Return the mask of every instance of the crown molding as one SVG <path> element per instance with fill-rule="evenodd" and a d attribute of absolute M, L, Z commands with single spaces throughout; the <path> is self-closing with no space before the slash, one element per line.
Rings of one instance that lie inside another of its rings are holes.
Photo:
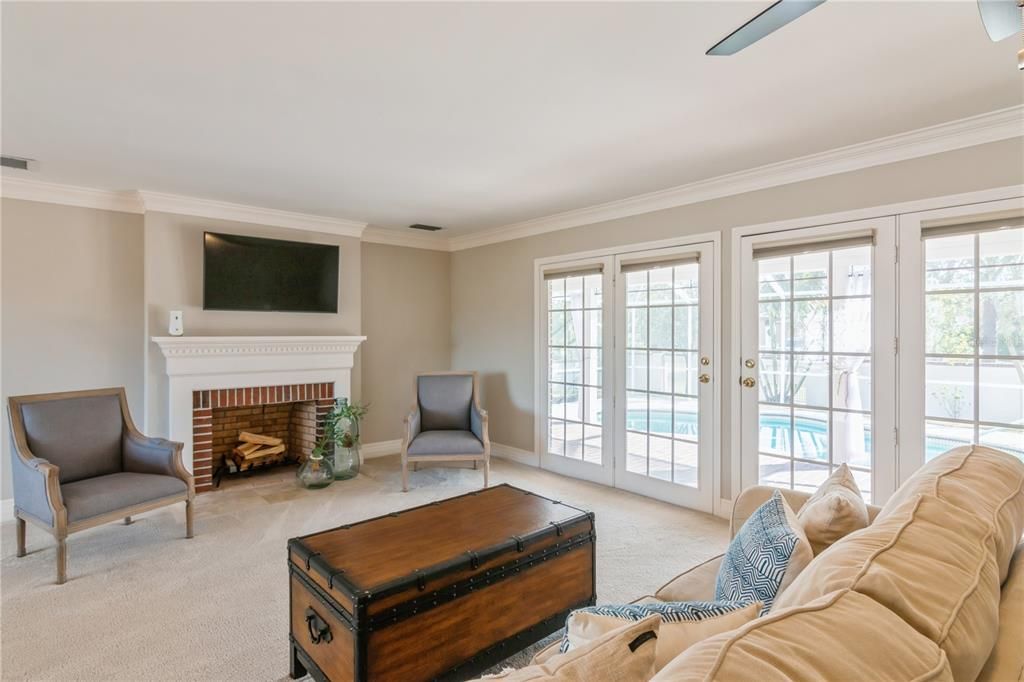
<path fill-rule="evenodd" d="M 675 187 L 459 236 L 450 239 L 452 251 L 457 251 L 710 200 L 911 159 L 1007 139 L 1024 136 L 1024 105 L 1008 108 L 793 159 L 720 176 Z"/>
<path fill-rule="evenodd" d="M 328 233 L 349 237 L 360 238 L 367 224 L 344 219 L 314 215 L 185 196 L 141 190 L 136 193 L 145 212 L 160 212 L 252 223 L 279 227 Z"/>
<path fill-rule="evenodd" d="M 428 233 L 419 234 L 395 229 L 376 227 L 368 227 L 363 233 L 362 240 L 363 242 L 412 248 L 443 251 L 448 252 L 452 250 L 450 238 Z"/>
<path fill-rule="evenodd" d="M 367 223 L 342 219 L 163 193 L 147 191 L 115 191 L 60 184 L 4 175 L 0 179 L 0 197 L 129 213 L 164 212 L 208 218 L 238 221 L 360 238 Z"/>
<path fill-rule="evenodd" d="M 1024 105 L 1000 110 L 678 186 L 622 199 L 453 237 L 413 234 L 395 229 L 369 227 L 363 222 L 148 191 L 114 191 L 51 183 L 4 174 L 0 178 L 0 196 L 35 201 L 138 214 L 155 211 L 262 224 L 359 238 L 371 243 L 444 251 L 458 251 L 720 198 L 1004 140 L 1024 136 Z"/>
<path fill-rule="evenodd" d="M 114 191 L 45 182 L 3 174 L 0 178 L 0 197 L 89 208 L 103 210 L 140 214 L 144 212 L 141 202 L 134 191 Z"/>

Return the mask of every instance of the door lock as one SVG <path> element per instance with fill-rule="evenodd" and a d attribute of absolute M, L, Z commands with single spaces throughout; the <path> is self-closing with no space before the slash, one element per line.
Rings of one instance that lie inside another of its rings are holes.
<path fill-rule="evenodd" d="M 749 359 L 745 360 L 744 365 L 748 368 L 752 369 L 756 366 L 756 362 L 752 359 Z"/>
<path fill-rule="evenodd" d="M 746 377 L 741 379 L 741 384 L 745 387 L 749 388 L 753 388 L 756 384 L 756 380 L 752 377 Z"/>

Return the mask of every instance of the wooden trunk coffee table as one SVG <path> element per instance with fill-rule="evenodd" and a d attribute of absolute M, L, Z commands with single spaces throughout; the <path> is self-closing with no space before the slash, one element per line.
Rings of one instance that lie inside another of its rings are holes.
<path fill-rule="evenodd" d="M 506 484 L 289 540 L 291 674 L 294 679 L 308 672 L 318 680 L 402 681 L 468 678 L 561 627 L 569 611 L 595 603 L 595 535 L 593 514 Z"/>

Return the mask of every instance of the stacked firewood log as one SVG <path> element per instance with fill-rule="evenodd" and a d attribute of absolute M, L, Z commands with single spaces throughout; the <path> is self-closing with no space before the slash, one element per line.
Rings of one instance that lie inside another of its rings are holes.
<path fill-rule="evenodd" d="M 230 456 L 238 471 L 244 471 L 249 469 L 278 463 L 288 457 L 283 439 L 270 436 L 243 431 L 239 433 L 237 446 L 233 449 Z"/>

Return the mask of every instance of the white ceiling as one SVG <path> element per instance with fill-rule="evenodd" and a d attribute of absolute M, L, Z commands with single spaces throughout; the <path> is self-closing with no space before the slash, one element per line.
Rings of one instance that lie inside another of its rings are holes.
<path fill-rule="evenodd" d="M 758 2 L 606 3 L 348 3 L 2 3 L 2 152 L 40 160 L 37 179 L 114 190 L 143 189 L 337 217 L 393 228 L 419 222 L 447 226 L 453 236 L 644 193 L 1023 103 L 1024 79 L 1016 67 L 1017 41 L 989 42 L 973 2 L 828 2 L 735 57 L 705 57 L 707 48 L 770 3 Z"/>

